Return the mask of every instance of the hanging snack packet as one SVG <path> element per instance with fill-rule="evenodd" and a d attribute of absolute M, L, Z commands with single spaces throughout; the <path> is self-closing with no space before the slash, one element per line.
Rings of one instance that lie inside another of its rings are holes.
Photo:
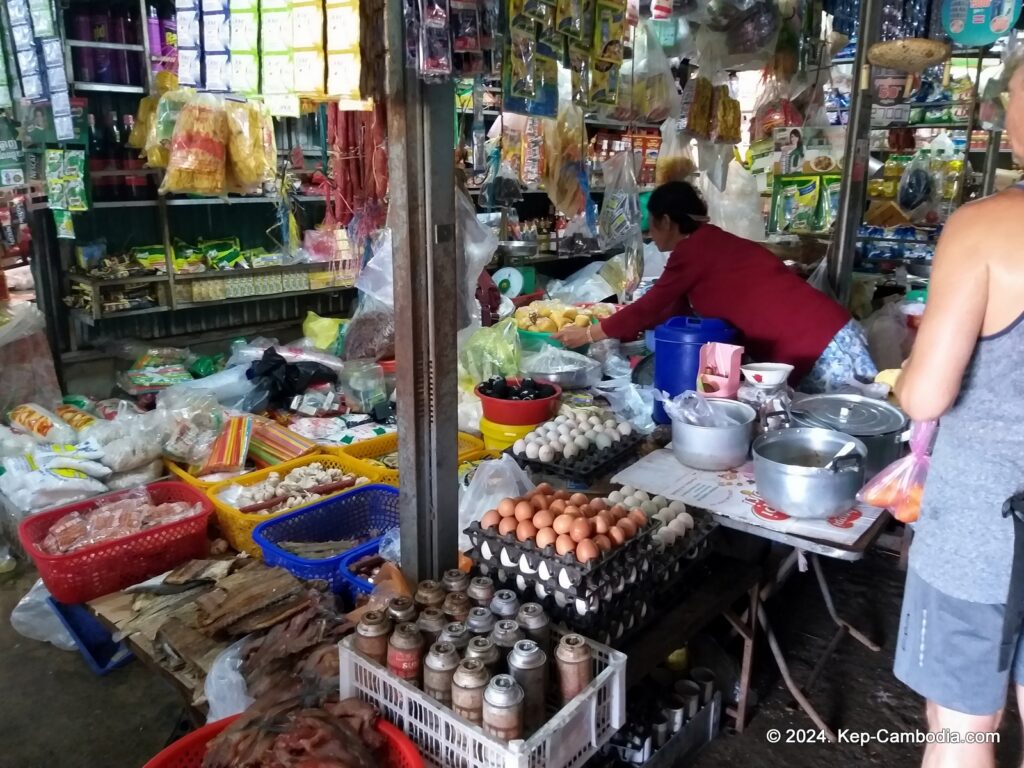
<path fill-rule="evenodd" d="M 598 0 L 596 7 L 596 14 L 594 19 L 593 50 L 597 59 L 617 65 L 622 65 L 624 50 L 623 40 L 626 26 L 625 19 L 626 3 L 622 0 Z"/>
<path fill-rule="evenodd" d="M 556 11 L 556 24 L 558 32 L 569 38 L 583 40 L 582 10 L 583 0 L 557 0 Z"/>
<path fill-rule="evenodd" d="M 713 87 L 713 121 L 711 133 L 711 139 L 717 143 L 738 144 L 741 140 L 741 109 L 739 101 L 732 97 L 731 90 L 728 85 L 721 85 Z"/>
<path fill-rule="evenodd" d="M 590 100 L 592 104 L 615 105 L 618 97 L 620 67 L 612 64 L 604 60 L 598 59 L 594 63 L 591 73 Z"/>
<path fill-rule="evenodd" d="M 482 51 L 481 38 L 480 14 L 478 6 L 475 0 L 451 0 L 453 49 L 457 53 L 478 52 Z"/>
<path fill-rule="evenodd" d="M 228 127 L 228 143 L 227 147 L 228 169 L 232 182 L 240 189 L 230 191 L 242 191 L 250 194 L 260 192 L 263 183 L 272 179 L 272 171 L 268 173 L 271 161 L 266 158 L 263 131 L 263 118 L 258 104 L 254 102 L 240 102 L 229 100 L 224 103 Z"/>
<path fill-rule="evenodd" d="M 160 190 L 162 194 L 170 192 L 215 196 L 225 193 L 226 153 L 228 134 L 228 124 L 223 99 L 208 93 L 201 93 L 191 99 L 181 111 L 174 129 L 171 144 L 171 152 L 165 177 Z"/>
<path fill-rule="evenodd" d="M 524 32 L 523 30 L 513 29 L 510 36 L 510 53 L 509 57 L 510 77 L 510 91 L 512 96 L 531 99 L 536 95 L 535 70 L 536 39 L 533 32 Z"/>
<path fill-rule="evenodd" d="M 453 64 L 449 29 L 423 25 L 421 29 L 420 63 L 419 70 L 421 75 L 426 78 L 434 80 L 444 79 L 451 75 L 453 70 Z"/>
<path fill-rule="evenodd" d="M 692 81 L 691 86 L 693 90 L 689 110 L 686 117 L 685 131 L 696 139 L 710 139 L 712 118 L 713 86 L 709 79 L 701 76 Z"/>
<path fill-rule="evenodd" d="M 572 103 L 585 107 L 590 106 L 590 87 L 592 62 L 589 51 L 571 41 L 567 41 L 567 45 L 571 82 Z"/>
<path fill-rule="evenodd" d="M 148 132 L 145 147 L 147 166 L 157 168 L 166 168 L 169 160 L 171 143 L 176 123 L 181 112 L 185 105 L 195 93 L 190 89 L 176 89 L 163 94 L 160 98 Z"/>

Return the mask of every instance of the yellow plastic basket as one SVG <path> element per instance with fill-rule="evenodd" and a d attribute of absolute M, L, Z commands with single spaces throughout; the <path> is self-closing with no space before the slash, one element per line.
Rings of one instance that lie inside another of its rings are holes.
<path fill-rule="evenodd" d="M 262 549 L 253 541 L 252 534 L 257 525 L 272 518 L 309 506 L 323 499 L 319 499 L 295 507 L 267 514 L 255 513 L 244 513 L 220 499 L 218 495 L 231 485 L 253 485 L 266 479 L 273 471 L 283 476 L 294 469 L 318 462 L 326 468 L 336 468 L 348 473 L 366 477 L 372 482 L 381 482 L 379 473 L 370 464 L 368 471 L 356 470 L 350 467 L 336 455 L 314 454 L 252 472 L 242 476 L 216 483 L 205 491 L 214 505 L 218 523 L 226 539 L 236 550 L 245 552 L 262 560 Z"/>
<path fill-rule="evenodd" d="M 165 468 L 171 473 L 184 482 L 191 486 L 205 491 L 217 483 L 205 481 L 190 474 L 187 469 L 177 462 L 168 459 L 164 459 Z M 237 477 L 231 480 L 237 480 Z"/>
<path fill-rule="evenodd" d="M 342 460 L 342 466 L 345 471 L 371 477 L 370 473 L 377 473 L 378 482 L 399 487 L 399 470 L 381 466 L 376 460 L 398 451 L 398 436 L 396 432 L 347 445 L 328 449 L 333 455 Z M 485 450 L 484 442 L 470 435 L 459 432 L 458 437 L 458 458 L 461 463 L 466 456 Z"/>

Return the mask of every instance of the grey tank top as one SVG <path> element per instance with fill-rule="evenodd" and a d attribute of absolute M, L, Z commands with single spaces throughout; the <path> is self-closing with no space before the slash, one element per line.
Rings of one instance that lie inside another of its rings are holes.
<path fill-rule="evenodd" d="M 941 418 L 910 556 L 910 565 L 920 576 L 942 592 L 960 599 L 983 603 L 1006 603 L 1014 551 L 1014 530 L 1012 520 L 1001 517 L 1004 500 L 1024 489 L 1024 314 L 998 334 L 980 338 L 965 373 L 958 399 L 951 410 Z"/>

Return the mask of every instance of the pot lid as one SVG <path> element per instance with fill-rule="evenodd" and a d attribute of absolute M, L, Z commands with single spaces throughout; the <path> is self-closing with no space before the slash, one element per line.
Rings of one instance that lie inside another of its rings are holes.
<path fill-rule="evenodd" d="M 813 395 L 792 404 L 793 416 L 801 420 L 856 436 L 871 436 L 902 430 L 906 423 L 906 418 L 902 412 L 886 402 L 858 395 L 841 394 Z"/>

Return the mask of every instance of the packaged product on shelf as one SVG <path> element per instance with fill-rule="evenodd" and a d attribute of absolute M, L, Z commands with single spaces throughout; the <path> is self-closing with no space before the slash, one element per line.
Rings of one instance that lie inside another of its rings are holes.
<path fill-rule="evenodd" d="M 150 124 L 145 143 L 145 151 L 147 166 L 154 168 L 166 168 L 169 162 L 172 138 L 177 121 L 185 105 L 194 96 L 194 91 L 188 88 L 172 89 L 161 95 L 157 104 L 155 113 Z"/>
<path fill-rule="evenodd" d="M 166 173 L 160 191 L 164 193 L 172 192 L 205 195 L 220 195 L 225 191 L 226 151 L 228 136 L 227 118 L 222 99 L 210 94 L 197 94 L 182 109 L 175 126 L 171 142 L 171 151 Z"/>
<path fill-rule="evenodd" d="M 204 463 L 225 422 L 226 417 L 223 409 L 212 393 L 202 390 L 172 388 L 160 395 L 157 402 L 157 412 L 164 422 L 169 437 L 163 447 L 164 456 L 187 465 L 200 465 Z"/>
<path fill-rule="evenodd" d="M 571 85 L 572 103 L 581 106 L 590 106 L 590 87 L 592 60 L 589 49 L 570 41 L 567 45 L 571 78 Z"/>
<path fill-rule="evenodd" d="M 822 176 L 793 176 L 775 178 L 769 228 L 770 232 L 817 232 L 822 231 L 820 216 L 820 204 Z"/>
<path fill-rule="evenodd" d="M 32 450 L 30 455 L 38 468 L 49 470 L 74 470 L 99 480 L 105 481 L 112 473 L 112 469 L 97 460 L 102 458 L 104 453 L 101 447 L 96 443 L 88 440 L 82 443 L 73 445 L 48 445 L 38 446 Z"/>
<path fill-rule="evenodd" d="M 841 177 L 836 175 L 827 175 L 822 177 L 822 229 L 827 230 L 832 228 L 838 219 L 841 194 Z"/>
<path fill-rule="evenodd" d="M 545 122 L 545 158 L 543 175 L 545 190 L 557 210 L 569 216 L 577 215 L 586 208 L 587 197 L 583 150 L 587 143 L 584 117 L 579 105 L 565 104 L 560 107 L 558 120 Z"/>
<path fill-rule="evenodd" d="M 254 101 L 239 102 L 229 99 L 225 104 L 228 128 L 227 156 L 228 160 L 228 179 L 235 188 L 229 191 L 238 191 L 249 194 L 260 193 L 264 182 L 272 180 L 276 164 L 276 158 L 267 158 L 263 132 L 263 119 L 260 106 Z"/>
<path fill-rule="evenodd" d="M 138 468 L 110 475 L 104 482 L 111 491 L 130 489 L 158 480 L 166 473 L 163 462 L 158 458 Z"/>
<path fill-rule="evenodd" d="M 590 104 L 615 105 L 618 97 L 620 67 L 602 59 L 595 59 L 591 70 L 590 85 Z"/>
<path fill-rule="evenodd" d="M 773 76 L 772 78 L 762 81 L 762 89 L 755 103 L 754 114 L 750 122 L 750 139 L 751 143 L 761 140 L 774 138 L 774 130 L 786 126 L 800 127 L 803 122 L 801 113 L 788 98 L 783 97 L 783 88 Z"/>
<path fill-rule="evenodd" d="M 23 512 L 31 512 L 75 502 L 103 493 L 108 487 L 100 481 L 76 470 L 64 469 L 40 469 L 30 457 L 3 458 L 2 465 L 5 471 L 0 477 L 0 491 L 15 508 Z"/>
<path fill-rule="evenodd" d="M 582 22 L 583 6 L 586 0 L 557 0 L 556 9 L 556 25 L 559 32 L 567 37 L 579 40 L 583 39 L 583 26 Z"/>
<path fill-rule="evenodd" d="M 91 427 L 98 423 L 95 417 L 76 407 L 65 404 L 55 406 L 55 413 L 81 436 Z"/>
<path fill-rule="evenodd" d="M 897 195 L 897 202 L 913 223 L 937 223 L 937 212 L 941 201 L 942 187 L 936 183 L 931 170 L 930 154 L 926 149 L 918 152 L 905 168 L 900 179 Z"/>

